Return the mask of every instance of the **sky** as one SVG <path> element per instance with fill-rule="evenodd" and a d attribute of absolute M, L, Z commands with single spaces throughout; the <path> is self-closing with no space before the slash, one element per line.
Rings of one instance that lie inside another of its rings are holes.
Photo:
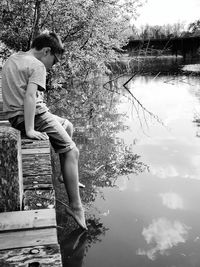
<path fill-rule="evenodd" d="M 144 4 L 139 10 L 138 8 L 138 13 L 140 14 L 137 20 L 132 23 L 137 27 L 147 24 L 151 25 L 155 25 L 172 24 L 178 22 L 185 22 L 185 24 L 189 24 L 190 22 L 194 22 L 195 20 L 200 19 L 200 0 L 147 0 L 146 4 Z"/>

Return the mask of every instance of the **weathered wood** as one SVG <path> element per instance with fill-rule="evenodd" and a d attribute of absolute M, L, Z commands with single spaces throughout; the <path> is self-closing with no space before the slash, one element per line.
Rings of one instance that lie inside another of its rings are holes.
<path fill-rule="evenodd" d="M 56 228 L 44 228 L 42 229 L 28 230 L 18 231 L 14 231 L 2 232 L 0 235 L 0 250 L 10 249 L 28 247 L 40 245 L 56 244 L 58 243 L 57 238 L 57 233 Z"/>
<path fill-rule="evenodd" d="M 1 113 L 3 110 L 3 105 L 2 92 L 2 88 L 1 83 L 2 85 L 1 80 L 2 80 L 1 73 L 2 67 L 0 63 L 0 119 L 1 117 Z"/>
<path fill-rule="evenodd" d="M 22 153 L 23 175 L 23 179 L 24 187 L 25 189 L 38 188 L 52 188 L 52 170 L 50 152 L 50 145 L 49 140 L 40 140 L 22 139 Z"/>
<path fill-rule="evenodd" d="M 37 147 L 44 148 L 49 148 L 49 140 L 36 140 L 23 138 L 21 144 L 22 142 L 22 149 L 36 149 L 36 147 L 39 148 Z"/>
<path fill-rule="evenodd" d="M 49 267 L 62 267 L 62 265 L 60 251 L 59 245 L 53 244 L 55 245 L 38 246 L 26 248 L 19 249 L 9 250 L 0 251 L 0 266 L 27 267 L 31 266 L 31 262 L 32 266 Z M 33 264 L 34 262 L 35 264 L 34 266 Z"/>
<path fill-rule="evenodd" d="M 26 190 L 24 193 L 24 210 L 30 210 L 41 209 L 54 208 L 55 206 L 55 194 L 54 190 L 44 189 L 37 189 L 35 190 Z"/>
<path fill-rule="evenodd" d="M 52 176 L 50 175 L 40 176 L 36 176 L 30 175 L 32 176 L 27 175 L 24 179 L 24 190 L 35 189 L 33 188 L 38 189 L 40 188 L 45 189 L 49 189 L 53 188 L 52 181 L 51 183 Z"/>
<path fill-rule="evenodd" d="M 1 126 L 0 129 L 0 212 L 20 210 L 22 206 L 23 188 L 22 174 L 21 153 L 21 140 L 19 131 L 11 127 L 5 126 Z"/>
<path fill-rule="evenodd" d="M 24 151 L 22 151 L 22 155 L 23 169 L 24 179 L 27 175 L 29 176 L 33 175 L 34 176 L 38 176 L 51 175 L 50 156 L 49 154 L 37 154 L 30 152 L 30 154 L 24 154 Z"/>
<path fill-rule="evenodd" d="M 22 154 L 24 155 L 28 155 L 35 154 L 35 155 L 42 154 L 49 154 L 50 152 L 50 148 L 48 147 L 43 148 L 37 147 L 36 147 L 33 149 L 27 149 L 26 147 L 24 148 L 23 146 L 23 150 Z M 40 142 L 36 145 L 39 145 L 41 141 L 37 141 Z"/>
<path fill-rule="evenodd" d="M 0 232 L 7 231 L 11 231 L 16 230 L 14 231 L 25 229 L 39 228 L 43 228 L 56 227 L 56 218 L 55 209 L 44 209 L 40 210 L 36 210 L 18 211 L 12 212 L 0 213 Z"/>
<path fill-rule="evenodd" d="M 1 80 L 1 66 L 0 69 L 0 121 L 3 120 L 7 119 L 6 118 L 5 113 L 3 111 L 3 102 L 2 95 Z"/>
<path fill-rule="evenodd" d="M 11 126 L 9 121 L 7 120 L 3 120 L 1 121 L 0 119 L 0 127 L 5 126 Z"/>
<path fill-rule="evenodd" d="M 2 120 L 6 120 L 6 116 L 4 112 L 2 111 L 0 111 L 0 122 Z M 4 109 L 3 108 L 3 105 L 0 101 L 0 110 Z"/>

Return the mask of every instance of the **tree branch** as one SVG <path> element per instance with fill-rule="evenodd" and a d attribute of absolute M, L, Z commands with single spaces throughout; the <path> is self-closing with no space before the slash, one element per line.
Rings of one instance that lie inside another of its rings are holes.
<path fill-rule="evenodd" d="M 136 98 L 128 88 L 127 86 L 126 86 L 135 75 L 133 75 L 128 81 L 123 84 L 123 86 L 135 101 L 138 103 L 139 107 L 141 107 L 144 112 L 145 112 L 155 119 L 160 123 L 163 125 L 164 125 L 160 118 L 144 107 L 140 101 Z"/>
<path fill-rule="evenodd" d="M 43 22 L 42 22 L 40 27 L 43 28 L 44 24 L 45 24 L 48 17 L 52 9 L 52 8 L 55 4 L 57 0 L 54 0 L 54 1 L 51 6 L 51 7 L 48 11 L 45 18 L 44 18 Z"/>
<path fill-rule="evenodd" d="M 39 32 L 39 23 L 40 17 L 41 5 L 41 1 L 43 0 L 35 0 L 35 6 L 34 10 L 33 23 L 31 33 L 29 37 L 28 44 L 27 50 L 28 49 L 30 49 L 31 40 L 35 38 L 35 37 Z"/>
<path fill-rule="evenodd" d="M 71 29 L 68 33 L 63 39 L 63 42 L 65 42 L 69 36 L 75 35 L 75 34 L 84 28 L 84 24 L 83 23 L 80 25 L 78 25 Z"/>

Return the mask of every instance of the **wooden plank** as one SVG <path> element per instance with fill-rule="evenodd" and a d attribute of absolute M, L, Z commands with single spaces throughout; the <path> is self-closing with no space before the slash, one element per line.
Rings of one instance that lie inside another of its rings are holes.
<path fill-rule="evenodd" d="M 33 154 L 49 154 L 50 152 L 50 147 L 41 148 L 37 148 L 37 147 L 33 149 L 22 149 L 22 155 Z"/>
<path fill-rule="evenodd" d="M 52 244 L 54 245 L 39 246 L 24 248 L 9 250 L 0 251 L 0 266 L 26 267 L 28 267 L 32 262 L 33 266 L 50 267 L 62 267 L 62 262 L 60 252 L 60 248 L 58 244 Z"/>
<path fill-rule="evenodd" d="M 49 174 L 42 176 L 43 175 L 38 176 L 30 175 L 30 176 L 28 175 L 24 176 L 23 183 L 24 190 L 33 189 L 51 189 L 53 188 L 52 179 L 52 175 L 48 175 Z"/>
<path fill-rule="evenodd" d="M 25 149 L 35 149 L 37 146 L 37 148 L 39 147 L 43 148 L 42 147 L 46 148 L 49 147 L 49 140 L 36 140 L 24 138 L 22 138 L 22 150 Z"/>
<path fill-rule="evenodd" d="M 10 249 L 27 247 L 45 245 L 52 244 L 56 244 L 58 243 L 57 238 L 57 233 L 56 228 L 46 228 L 42 229 L 30 230 L 20 231 L 16 231 L 2 232 L 0 235 L 0 250 Z"/>
<path fill-rule="evenodd" d="M 55 194 L 54 190 L 42 189 L 37 189 L 33 190 L 26 190 L 24 193 L 24 209 L 27 210 L 46 209 L 55 207 Z"/>
<path fill-rule="evenodd" d="M 11 126 L 9 121 L 7 120 L 3 120 L 1 121 L 0 122 L 0 127 L 3 126 Z"/>
<path fill-rule="evenodd" d="M 22 155 L 23 173 L 24 183 L 23 181 L 24 187 L 25 189 L 42 188 L 52 188 L 52 168 L 51 164 L 50 145 L 49 140 L 40 140 L 22 139 Z"/>
<path fill-rule="evenodd" d="M 26 155 L 22 154 L 23 173 L 23 175 L 24 177 L 28 175 L 28 176 L 35 175 L 33 176 L 38 176 L 43 175 L 41 176 L 52 174 L 52 171 L 50 154 L 36 154 Z"/>
<path fill-rule="evenodd" d="M 28 229 L 37 228 L 52 227 L 56 227 L 56 218 L 55 209 L 43 209 L 41 210 L 32 210 L 24 211 L 12 212 L 0 213 L 0 232 L 5 231 Z"/>
<path fill-rule="evenodd" d="M 6 117 L 5 112 L 3 112 L 3 104 L 4 103 L 0 102 L 0 121 L 8 119 L 7 118 L 7 115 Z"/>

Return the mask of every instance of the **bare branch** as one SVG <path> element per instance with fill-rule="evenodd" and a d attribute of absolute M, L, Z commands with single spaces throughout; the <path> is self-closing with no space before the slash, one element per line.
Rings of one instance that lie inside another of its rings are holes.
<path fill-rule="evenodd" d="M 164 125 L 161 119 L 150 111 L 145 108 L 142 104 L 132 93 L 128 88 L 126 85 L 128 84 L 128 81 L 129 83 L 131 79 L 129 79 L 125 84 L 124 82 L 123 86 L 132 97 L 138 104 L 143 110 L 144 111 L 148 114 L 155 119 L 164 126 Z M 133 75 L 132 77 L 134 77 Z"/>
<path fill-rule="evenodd" d="M 48 11 L 45 18 L 44 19 L 40 26 L 40 28 L 43 28 L 44 24 L 45 24 L 48 17 L 51 11 L 57 0 L 54 0 L 54 1 L 51 6 L 51 7 Z"/>
<path fill-rule="evenodd" d="M 83 23 L 79 25 L 78 25 L 71 29 L 63 39 L 63 43 L 64 42 L 70 37 L 74 35 L 84 28 L 84 23 Z"/>

